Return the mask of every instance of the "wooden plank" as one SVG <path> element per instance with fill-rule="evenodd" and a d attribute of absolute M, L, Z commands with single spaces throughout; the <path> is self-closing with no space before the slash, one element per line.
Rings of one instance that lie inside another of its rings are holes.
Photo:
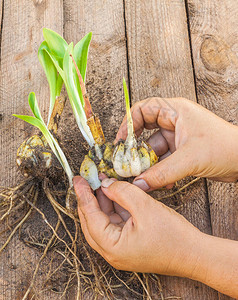
<path fill-rule="evenodd" d="M 193 75 L 190 52 L 185 5 L 184 1 L 178 0 L 171 1 L 167 0 L 155 1 L 140 1 L 140 6 L 136 0 L 131 1 L 125 1 L 126 28 L 128 44 L 130 83 L 132 103 L 144 99 L 150 96 L 173 97 L 185 97 L 190 99 L 196 101 L 195 89 Z M 164 297 L 173 296 L 179 296 L 183 299 L 217 299 L 217 292 L 202 284 L 186 279 L 161 276 Z M 202 181 L 197 189 L 193 189 L 189 200 L 180 212 L 191 222 L 201 230 L 209 233 L 211 232 L 209 210 L 205 187 Z"/>
<path fill-rule="evenodd" d="M 238 59 L 237 55 L 238 39 L 238 21 L 237 17 L 238 11 L 238 4 L 236 0 L 226 1 L 215 1 L 207 0 L 203 1 L 195 0 L 188 0 L 188 8 L 191 33 L 191 38 L 196 78 L 198 102 L 226 120 L 234 124 L 238 125 L 238 111 L 237 106 L 238 84 Z M 216 236 L 238 240 L 238 185 L 208 181 L 208 186 L 212 226 L 212 232 Z M 218 299 L 229 299 L 231 298 L 221 295 Z"/>
<path fill-rule="evenodd" d="M 3 14 L 2 16 L 3 10 L 3 0 L 0 0 L 0 24 L 2 24 L 2 20 Z M 2 33 L 2 32 L 1 28 L 0 31 L 0 37 Z M 1 43 L 1 40 L 0 42 Z M 1 48 L 1 45 L 0 46 Z"/>
<path fill-rule="evenodd" d="M 122 86 L 122 79 L 124 75 L 127 79 L 127 59 L 124 21 L 123 0 L 118 1 L 110 0 L 81 0 L 77 1 L 71 0 L 64 0 L 64 36 L 67 41 L 76 43 L 89 31 L 93 31 L 92 41 L 90 47 L 88 63 L 86 86 L 94 112 L 99 114 L 105 136 L 110 141 L 114 140 L 118 129 L 125 113 L 124 96 Z M 82 149 L 83 140 L 80 136 L 79 131 L 75 122 L 70 115 L 65 115 L 61 123 L 61 127 L 63 127 L 67 137 L 67 142 L 71 149 L 71 156 L 76 163 L 81 163 Z M 84 294 L 83 299 L 92 299 L 92 295 Z M 72 291 L 68 299 L 76 299 Z M 130 298 L 124 294 L 123 298 Z M 70 127 L 70 131 L 66 129 Z M 65 111 L 67 113 L 67 106 Z"/>
<path fill-rule="evenodd" d="M 93 32 L 92 40 L 89 53 L 87 76 L 87 88 L 93 108 L 99 114 L 106 138 L 111 141 L 115 138 L 116 132 L 124 115 L 125 109 L 122 86 L 122 78 L 127 75 L 127 64 L 125 34 L 123 12 L 123 1 L 103 0 L 81 0 L 76 3 L 72 0 L 64 0 L 64 35 L 67 41 L 72 41 L 77 42 L 89 31 Z"/>
<path fill-rule="evenodd" d="M 62 1 L 56 0 L 49 1 L 43 0 L 30 0 L 14 1 L 4 1 L 4 15 L 2 35 L 1 56 L 1 69 L 0 96 L 2 117 L 0 120 L 1 124 L 0 129 L 1 142 L 0 149 L 0 156 L 1 174 L 0 185 L 7 186 L 14 185 L 20 177 L 17 171 L 15 163 L 16 152 L 18 147 L 23 141 L 27 137 L 34 131 L 31 126 L 11 116 L 14 113 L 30 113 L 27 99 L 29 91 L 35 91 L 40 104 L 41 110 L 47 112 L 49 95 L 48 85 L 37 57 L 37 51 L 41 41 L 43 40 L 42 32 L 42 28 L 46 26 L 61 33 L 63 29 L 63 9 Z M 0 299 L 21 299 L 24 292 L 28 286 L 37 261 L 40 256 L 34 251 L 19 241 L 16 237 L 5 251 L 1 254 L 0 285 Z M 46 294 L 41 294 L 40 299 L 56 299 L 53 295 Z"/>

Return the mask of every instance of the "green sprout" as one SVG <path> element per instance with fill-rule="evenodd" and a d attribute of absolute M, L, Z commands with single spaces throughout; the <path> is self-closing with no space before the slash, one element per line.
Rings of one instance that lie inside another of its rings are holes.
<path fill-rule="evenodd" d="M 46 42 L 44 40 L 40 46 L 38 52 L 38 58 L 44 70 L 49 84 L 50 92 L 50 101 L 48 117 L 47 126 L 49 125 L 50 118 L 54 107 L 55 101 L 55 100 L 60 94 L 62 89 L 63 81 L 61 76 L 59 75 L 55 66 L 46 50 L 48 50 L 48 46 Z"/>
<path fill-rule="evenodd" d="M 89 45 L 91 40 L 92 34 L 91 32 L 89 33 L 83 38 L 73 47 L 73 43 L 68 44 L 62 37 L 53 31 L 49 29 L 44 28 L 43 33 L 47 47 L 42 49 L 47 53 L 62 79 L 63 79 L 69 98 L 74 115 L 79 128 L 82 134 L 89 145 L 93 146 L 95 142 L 90 130 L 89 126 L 87 124 L 87 119 L 84 108 L 84 101 L 76 69 L 73 64 L 72 55 L 77 66 L 84 81 L 85 82 L 88 53 Z"/>
<path fill-rule="evenodd" d="M 133 122 L 130 109 L 130 101 L 127 87 L 125 78 L 123 76 L 123 84 L 125 99 L 126 106 L 127 122 L 128 135 L 128 139 L 131 140 L 133 137 L 134 139 L 134 131 Z"/>

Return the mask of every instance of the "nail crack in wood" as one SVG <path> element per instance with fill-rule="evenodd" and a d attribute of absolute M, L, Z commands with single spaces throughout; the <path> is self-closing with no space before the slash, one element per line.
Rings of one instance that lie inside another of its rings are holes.
<path fill-rule="evenodd" d="M 192 43 L 191 36 L 191 30 L 190 26 L 189 11 L 188 0 L 184 0 L 185 5 L 185 9 L 187 21 L 187 25 L 188 33 L 189 43 L 190 51 L 191 61 L 193 73 L 194 83 L 196 99 L 196 102 L 198 102 L 197 92 L 197 88 L 196 77 L 194 64 L 193 53 Z"/>
<path fill-rule="evenodd" d="M 2 0 L 2 8 L 1 19 L 1 23 L 0 38 L 0 67 L 1 65 L 2 50 L 2 35 L 3 25 L 4 11 L 4 0 Z"/>
<path fill-rule="evenodd" d="M 210 204 L 209 192 L 208 187 L 207 179 L 205 177 L 204 180 L 204 186 L 206 197 L 208 200 L 208 208 L 209 220 L 209 224 L 211 229 L 211 233 L 213 236 L 213 230 L 211 217 Z"/>
<path fill-rule="evenodd" d="M 198 102 L 198 92 L 197 88 L 196 75 L 194 63 L 193 54 L 193 49 L 192 45 L 191 32 L 190 22 L 189 13 L 189 5 L 188 1 L 190 0 L 184 0 L 185 6 L 186 15 L 187 19 L 187 24 L 189 43 L 191 59 L 193 73 L 195 92 L 196 98 L 196 102 Z M 207 179 L 204 179 L 204 187 L 208 203 L 208 207 L 209 223 L 211 230 L 211 234 L 213 234 L 213 230 L 211 218 L 210 203 L 208 188 Z"/>
<path fill-rule="evenodd" d="M 126 13 L 126 7 L 125 0 L 123 0 L 123 15 L 124 19 L 125 33 L 126 52 L 127 66 L 128 85 L 128 89 L 130 100 L 130 106 L 132 106 L 132 101 L 131 88 L 130 77 L 129 60 L 128 42 L 127 31 Z"/>
<path fill-rule="evenodd" d="M 63 31 L 62 34 L 63 32 L 63 36 L 65 39 L 65 19 L 66 21 L 65 10 L 66 10 L 65 7 L 65 0 L 62 0 L 62 5 L 63 11 L 62 15 L 63 19 L 63 29 L 62 27 Z"/>

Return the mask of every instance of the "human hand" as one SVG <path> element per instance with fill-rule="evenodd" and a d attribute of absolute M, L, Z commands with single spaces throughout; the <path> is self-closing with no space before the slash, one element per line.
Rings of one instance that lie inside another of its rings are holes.
<path fill-rule="evenodd" d="M 86 180 L 78 176 L 73 179 L 75 190 L 78 200 L 78 211 L 82 228 L 88 243 L 114 267 L 123 270 L 143 272 L 155 272 L 157 273 L 189 277 L 194 267 L 196 260 L 197 251 L 201 233 L 183 217 L 173 210 L 158 202 L 137 187 L 126 182 L 120 182 L 113 179 L 103 179 L 101 189 L 97 190 L 97 200 Z"/>
<path fill-rule="evenodd" d="M 82 229 L 89 244 L 115 268 L 128 271 L 149 272 L 186 277 L 202 282 L 232 297 L 238 298 L 238 242 L 206 235 L 198 230 L 183 217 L 170 208 L 155 200 L 136 186 L 125 182 L 120 182 L 113 179 L 103 179 L 101 189 L 97 190 L 97 200 L 86 180 L 77 175 L 74 179 L 74 186 L 78 201 L 78 211 Z"/>
<path fill-rule="evenodd" d="M 203 107 L 191 101 L 181 98 L 163 99 L 165 98 L 149 98 L 135 104 L 132 108 L 132 115 L 136 135 L 140 136 L 144 128 L 149 129 L 159 128 L 159 130 L 150 137 L 148 142 L 160 157 L 160 161 L 155 165 L 134 179 L 134 183 L 145 191 L 153 190 L 163 186 L 170 186 L 175 182 L 187 176 L 205 177 L 216 180 L 228 182 L 232 182 L 238 180 L 238 166 L 237 161 L 238 139 L 238 127 L 231 124 L 225 121 Z M 117 135 L 116 142 L 120 139 L 126 139 L 127 133 L 125 116 Z"/>

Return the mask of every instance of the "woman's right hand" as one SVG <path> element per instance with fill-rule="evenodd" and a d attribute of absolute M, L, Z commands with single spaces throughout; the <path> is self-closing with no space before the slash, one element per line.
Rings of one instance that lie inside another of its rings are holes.
<path fill-rule="evenodd" d="M 140 136 L 144 129 L 153 129 L 157 128 L 160 129 L 147 140 L 160 158 L 159 162 L 134 179 L 134 184 L 146 191 L 150 191 L 165 186 L 170 186 L 175 182 L 187 176 L 205 177 L 216 180 L 227 182 L 235 182 L 238 178 L 238 127 L 231 124 L 222 119 L 203 107 L 189 100 L 182 98 L 149 98 L 135 104 L 132 108 L 132 116 L 134 123 L 134 129 L 137 136 Z M 116 141 L 120 139 L 126 139 L 127 134 L 126 117 L 125 117 L 117 134 Z"/>

